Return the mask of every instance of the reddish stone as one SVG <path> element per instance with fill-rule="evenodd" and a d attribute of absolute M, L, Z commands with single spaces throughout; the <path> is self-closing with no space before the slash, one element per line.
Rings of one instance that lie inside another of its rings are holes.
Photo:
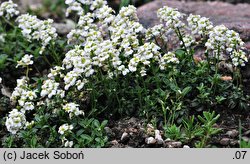
<path fill-rule="evenodd" d="M 250 41 L 250 4 L 239 4 L 235 5 L 223 2 L 187 2 L 172 0 L 156 0 L 143 6 L 138 9 L 137 13 L 141 23 L 146 27 L 151 27 L 159 23 L 159 19 L 157 17 L 156 13 L 158 9 L 164 6 L 170 6 L 168 7 L 178 8 L 178 10 L 184 13 L 188 14 L 193 13 L 191 14 L 196 14 L 207 17 L 216 25 L 223 24 L 229 28 L 234 30 L 240 33 L 241 37 L 244 41 Z"/>

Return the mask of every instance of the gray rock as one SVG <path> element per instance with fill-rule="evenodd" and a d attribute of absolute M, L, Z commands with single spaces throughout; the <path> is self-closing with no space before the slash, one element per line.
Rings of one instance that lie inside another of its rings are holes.
<path fill-rule="evenodd" d="M 184 145 L 183 148 L 191 148 L 187 145 Z"/>
<path fill-rule="evenodd" d="M 147 138 L 146 137 L 145 142 L 149 145 L 151 145 L 156 143 L 157 142 L 155 138 L 151 137 Z"/>
<path fill-rule="evenodd" d="M 245 136 L 243 136 L 242 139 L 243 141 L 248 142 L 249 142 L 250 138 Z"/>
<path fill-rule="evenodd" d="M 161 135 L 159 130 L 155 130 L 155 138 L 157 142 L 157 144 L 163 144 L 164 142 Z"/>
<path fill-rule="evenodd" d="M 177 141 L 173 141 L 171 142 L 167 142 L 165 143 L 168 148 L 181 148 L 182 146 L 182 142 Z"/>
<path fill-rule="evenodd" d="M 0 89 L 2 90 L 0 90 L 2 95 L 3 95 L 10 98 L 11 96 L 11 94 L 10 89 L 5 86 L 0 84 Z"/>
<path fill-rule="evenodd" d="M 224 146 L 228 146 L 230 143 L 230 139 L 228 138 L 223 138 L 220 140 L 220 144 Z"/>
<path fill-rule="evenodd" d="M 244 133 L 245 136 L 249 136 L 250 138 L 250 130 L 248 130 L 245 132 Z"/>
<path fill-rule="evenodd" d="M 113 145 L 118 145 L 119 144 L 117 140 L 112 140 L 110 143 Z"/>
<path fill-rule="evenodd" d="M 124 132 L 121 137 L 121 142 L 125 142 L 128 141 L 129 137 L 129 134 L 126 132 Z"/>
<path fill-rule="evenodd" d="M 160 8 L 166 5 L 170 7 L 176 8 L 180 11 L 187 14 L 196 14 L 207 17 L 216 25 L 223 24 L 229 28 L 234 30 L 240 33 L 241 38 L 245 41 L 250 41 L 250 4 L 239 4 L 235 5 L 223 2 L 188 2 L 172 0 L 156 0 L 143 6 L 137 9 L 137 13 L 141 23 L 146 27 L 151 27 L 159 23 L 159 19 L 157 18 L 156 11 Z"/>
<path fill-rule="evenodd" d="M 235 146 L 239 144 L 238 140 L 230 140 L 230 145 Z"/>
<path fill-rule="evenodd" d="M 75 24 L 72 20 L 68 19 L 67 20 L 66 18 L 65 23 L 53 23 L 53 25 L 56 29 L 58 34 L 63 35 L 64 35 L 68 34 L 71 30 L 75 28 Z"/>
<path fill-rule="evenodd" d="M 227 135 L 232 138 L 234 138 L 238 136 L 239 134 L 239 132 L 237 130 L 233 129 L 234 130 L 227 131 L 226 135 Z"/>

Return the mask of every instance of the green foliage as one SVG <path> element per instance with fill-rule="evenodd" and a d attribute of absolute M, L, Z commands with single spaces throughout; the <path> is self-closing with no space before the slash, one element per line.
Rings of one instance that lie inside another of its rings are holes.
<path fill-rule="evenodd" d="M 239 120 L 239 147 L 242 148 L 250 148 L 250 139 L 248 142 L 242 139 L 242 129 L 241 120 Z"/>
<path fill-rule="evenodd" d="M 169 138 L 175 140 L 180 140 L 182 138 L 181 127 L 182 126 L 177 127 L 176 125 L 171 125 L 173 126 L 165 127 L 164 132 L 165 134 L 163 135 L 167 138 Z"/>
<path fill-rule="evenodd" d="M 78 40 L 82 37 L 84 41 L 77 46 L 69 41 L 75 37 L 70 38 L 66 46 L 66 40 L 59 38 L 54 42 L 49 43 L 42 55 L 39 54 L 40 46 L 38 42 L 30 42 L 25 39 L 13 20 L 9 21 L 3 18 L 0 19 L 0 34 L 3 34 L 4 41 L 0 42 L 0 71 L 4 72 L 10 68 L 15 70 L 16 62 L 20 60 L 24 54 L 32 54 L 34 58 L 33 72 L 29 75 L 30 68 L 28 67 L 25 73 L 21 70 L 17 71 L 18 77 L 24 74 L 31 79 L 26 86 L 20 89 L 35 91 L 36 96 L 30 100 L 33 104 L 34 109 L 25 111 L 25 115 L 30 125 L 21 127 L 19 132 L 15 135 L 7 134 L 1 144 L 5 147 L 59 147 L 66 147 L 66 140 L 74 142 L 74 147 L 105 147 L 108 139 L 103 130 L 107 123 L 106 119 L 119 118 L 126 116 L 135 116 L 145 118 L 149 121 L 154 119 L 154 126 L 157 127 L 157 120 L 163 120 L 164 134 L 166 138 L 188 142 L 194 142 L 196 147 L 209 147 L 209 141 L 212 135 L 219 133 L 220 129 L 213 127 L 220 117 L 213 112 L 206 112 L 210 109 L 219 109 L 223 106 L 227 106 L 232 109 L 248 109 L 249 97 L 243 91 L 240 71 L 235 68 L 227 74 L 233 80 L 222 80 L 226 73 L 219 69 L 219 53 L 210 55 L 205 51 L 201 60 L 195 60 L 196 50 L 206 42 L 208 37 L 204 36 L 202 45 L 191 46 L 187 47 L 184 42 L 184 34 L 181 29 L 173 27 L 174 34 L 182 44 L 179 48 L 172 50 L 168 43 L 160 44 L 157 40 L 165 40 L 155 36 L 148 38 L 140 33 L 140 26 L 135 16 L 135 8 L 131 8 L 118 17 L 113 16 L 111 20 L 107 19 L 108 23 L 98 17 L 85 18 L 88 25 L 82 27 L 78 24 L 75 29 L 85 32 L 87 36 L 76 36 Z M 47 0 L 43 2 L 45 7 L 42 11 L 60 15 L 61 7 L 64 8 L 64 1 L 58 0 L 54 3 Z M 45 92 L 56 93 L 51 96 L 41 94 L 42 87 L 47 77 L 43 77 L 41 72 L 54 66 L 60 66 L 59 71 L 54 69 L 54 74 L 49 85 L 44 87 Z M 62 105 L 70 102 L 74 103 L 86 114 L 75 117 L 69 116 L 69 111 L 64 111 Z M 140 59 L 135 55 L 148 55 L 148 59 L 141 59 L 135 66 L 135 71 L 128 69 L 131 61 Z M 74 128 L 60 135 L 58 133 L 59 126 L 71 123 Z M 134 28 L 128 38 L 124 39 L 123 27 L 130 23 Z M 63 55 L 70 49 L 77 50 L 68 55 L 67 61 L 62 65 Z M 124 44 L 131 46 L 131 54 L 124 56 L 126 49 L 120 45 Z M 120 24 L 121 36 L 117 36 L 109 29 L 115 29 Z M 99 53 L 108 50 L 118 51 L 118 55 L 109 51 L 105 52 L 104 57 L 99 61 Z M 113 27 L 98 31 L 100 23 Z M 123 0 L 121 6 L 128 6 L 133 1 Z M 90 11 L 90 5 L 82 5 L 86 13 Z M 129 72 L 123 73 L 118 66 L 123 66 Z M 173 55 L 170 60 L 164 58 L 169 52 Z M 119 22 L 112 22 L 113 18 L 125 19 Z M 203 116 L 189 116 L 192 114 L 197 115 L 197 112 L 203 112 Z M 95 73 L 87 75 L 86 67 Z M 19 111 L 23 108 L 21 104 L 15 106 Z M 65 80 L 72 83 L 67 89 Z M 99 46 L 104 49 L 98 49 L 98 45 L 103 42 L 106 44 Z M 164 68 L 160 67 L 163 59 L 165 63 Z M 78 89 L 78 82 L 85 85 Z M 63 92 L 64 96 L 59 96 L 59 91 Z M 34 73 L 38 73 L 40 77 L 36 77 Z M 128 21 L 123 26 L 122 21 Z M 157 51 L 157 56 L 152 52 Z M 111 64 L 116 60 L 117 64 Z M 139 72 L 145 70 L 145 74 Z M 78 50 L 83 53 L 77 54 Z M 243 146 L 247 144 L 242 141 Z M 115 54 L 118 59 L 114 59 Z M 86 60 L 90 62 L 85 64 Z M 179 62 L 171 62 L 174 60 Z"/>
<path fill-rule="evenodd" d="M 195 147 L 201 148 L 208 147 L 209 147 L 209 141 L 212 136 L 218 134 L 221 130 L 218 128 L 213 127 L 218 120 L 220 115 L 215 115 L 215 112 L 209 113 L 211 112 L 203 112 L 203 116 L 198 115 L 197 119 L 195 116 L 191 116 L 183 120 L 183 121 L 180 126 L 172 125 L 164 126 L 164 136 L 173 140 L 177 141 L 181 141 L 184 143 L 189 144 L 193 142 L 195 142 Z"/>
<path fill-rule="evenodd" d="M 203 129 L 201 141 L 198 142 L 194 145 L 198 148 L 203 148 L 207 146 L 209 142 L 209 140 L 211 136 L 216 134 L 220 132 L 221 129 L 215 128 L 214 127 L 215 123 L 216 123 L 220 116 L 219 114 L 217 115 L 216 116 L 214 110 L 212 113 L 208 112 L 203 112 L 203 116 L 200 116 L 199 114 L 198 118 L 202 124 L 202 131 Z"/>

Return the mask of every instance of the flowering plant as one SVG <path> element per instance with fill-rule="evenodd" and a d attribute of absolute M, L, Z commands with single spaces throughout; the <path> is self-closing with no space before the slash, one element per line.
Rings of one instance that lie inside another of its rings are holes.
<path fill-rule="evenodd" d="M 116 16 L 112 8 L 108 7 L 106 0 L 66 0 L 65 2 L 68 6 L 66 16 L 74 10 L 79 18 L 76 27 L 67 36 L 67 42 L 72 48 L 65 55 L 61 62 L 59 57 L 55 59 L 59 65 L 54 65 L 45 79 L 32 83 L 30 76 L 27 72 L 25 77 L 17 80 L 17 85 L 12 94 L 11 99 L 14 104 L 14 109 L 10 111 L 6 119 L 7 130 L 11 133 L 4 143 L 10 143 L 10 140 L 18 139 L 26 146 L 42 146 L 47 147 L 60 145 L 67 147 L 99 146 L 105 146 L 107 139 L 103 131 L 107 121 L 100 122 L 94 118 L 103 118 L 107 119 L 117 116 L 134 114 L 145 117 L 149 120 L 155 117 L 163 117 L 164 126 L 180 123 L 183 117 L 187 117 L 190 109 L 203 110 L 214 108 L 219 104 L 227 104 L 226 97 L 232 95 L 235 90 L 241 87 L 240 80 L 235 73 L 240 71 L 240 67 L 246 64 L 248 59 L 243 43 L 238 34 L 222 25 L 213 27 L 208 18 L 190 14 L 187 18 L 188 25 L 183 20 L 187 16 L 174 8 L 166 7 L 159 9 L 157 14 L 162 23 L 146 30 L 139 22 L 134 6 L 123 7 Z M 24 14 L 17 18 L 18 25 L 23 35 L 28 41 L 36 40 L 42 44 L 41 53 L 57 39 L 56 29 L 52 25 L 52 20 L 41 21 L 35 16 Z M 219 66 L 220 62 L 226 62 L 232 69 L 230 75 L 234 79 L 225 81 Z M 33 64 L 32 56 L 26 55 L 18 62 L 18 66 L 28 66 Z M 25 136 L 32 134 L 37 137 L 37 142 L 25 140 Z M 204 47 L 203 55 L 199 56 L 195 54 L 196 47 Z M 169 45 L 172 38 L 179 40 L 175 45 Z M 47 142 L 42 138 L 50 134 Z M 12 134 L 22 134 L 14 139 Z M 238 100 L 231 98 L 233 102 Z M 234 81 L 240 82 L 235 85 Z M 10 16 L 5 16 L 7 20 Z"/>

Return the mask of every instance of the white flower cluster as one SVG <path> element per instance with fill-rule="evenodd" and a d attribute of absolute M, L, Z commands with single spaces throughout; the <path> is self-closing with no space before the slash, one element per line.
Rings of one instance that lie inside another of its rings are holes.
<path fill-rule="evenodd" d="M 2 82 L 2 78 L 0 76 L 0 85 Z"/>
<path fill-rule="evenodd" d="M 45 21 L 40 20 L 35 16 L 34 16 L 27 14 L 22 14 L 24 15 L 20 15 L 17 19 L 18 25 L 22 30 L 22 33 L 24 37 L 26 37 L 29 41 L 34 40 L 40 41 L 42 45 L 41 49 L 39 53 L 42 54 L 46 47 L 50 42 L 55 40 L 57 36 L 56 29 L 53 27 L 52 26 L 53 21 L 52 19 L 44 20 Z"/>
<path fill-rule="evenodd" d="M 60 126 L 58 132 L 59 133 L 62 135 L 68 132 L 71 132 L 72 128 L 73 130 L 73 125 L 65 124 L 64 124 Z"/>
<path fill-rule="evenodd" d="M 25 112 L 27 110 L 33 110 L 34 108 L 34 103 L 32 102 L 37 96 L 35 92 L 29 89 L 28 82 L 26 77 L 17 80 L 17 86 L 14 90 L 11 96 L 11 100 L 15 102 L 16 101 L 18 101 L 18 104 L 22 107 L 21 111 Z"/>
<path fill-rule="evenodd" d="M 53 81 L 55 78 L 56 77 L 59 75 L 60 78 L 63 78 L 64 76 L 65 75 L 61 72 L 65 69 L 63 67 L 59 66 L 55 66 L 55 67 L 50 69 L 50 73 L 48 74 L 48 78 L 52 79 Z"/>
<path fill-rule="evenodd" d="M 5 124 L 7 128 L 7 130 L 13 134 L 16 134 L 19 130 L 25 126 L 26 120 L 24 113 L 20 112 L 16 109 L 13 109 L 9 114 L 6 120 L 6 123 Z"/>
<path fill-rule="evenodd" d="M 226 27 L 224 25 L 220 25 L 213 28 L 213 29 L 209 34 L 209 38 L 205 45 L 207 48 L 207 50 L 212 52 L 214 56 L 219 55 L 217 56 L 222 56 L 225 52 L 229 53 L 235 67 L 236 66 L 241 65 L 241 66 L 245 66 L 245 62 L 248 62 L 245 52 L 242 51 L 244 43 L 241 39 L 239 35 L 239 34 L 232 30 L 230 30 Z"/>
<path fill-rule="evenodd" d="M 23 128 L 32 128 L 32 126 L 36 123 L 32 120 L 31 122 L 27 122 L 25 123 L 25 127 Z"/>
<path fill-rule="evenodd" d="M 146 74 L 146 67 L 150 67 L 150 65 L 153 59 L 155 60 L 153 61 L 159 61 L 161 57 L 161 55 L 159 51 L 161 49 L 156 44 L 152 43 L 146 43 L 138 48 L 138 53 L 134 54 L 133 58 L 130 61 L 128 67 L 131 72 L 135 72 L 136 71 L 139 64 L 143 64 L 142 65 L 140 69 L 140 72 L 141 76 L 145 76 Z"/>
<path fill-rule="evenodd" d="M 183 40 L 183 42 L 181 41 L 180 45 L 182 45 L 186 47 L 187 48 L 191 47 L 191 45 L 195 43 L 195 41 L 193 37 L 193 36 L 187 34 L 182 38 Z"/>
<path fill-rule="evenodd" d="M 65 110 L 68 114 L 69 112 L 69 117 L 72 118 L 74 116 L 84 115 L 84 112 L 80 110 L 79 109 L 79 105 L 74 103 L 68 103 L 64 105 L 63 106 L 63 110 Z"/>
<path fill-rule="evenodd" d="M 72 147 L 73 145 L 73 141 L 69 141 L 67 139 L 64 145 L 66 147 Z"/>
<path fill-rule="evenodd" d="M 95 55 L 92 59 L 93 61 L 93 65 L 97 66 L 101 68 L 105 71 L 109 72 L 113 72 L 115 71 L 111 69 L 113 68 L 116 69 L 120 66 L 122 62 L 119 57 L 120 53 L 116 48 L 115 49 L 114 43 L 109 40 L 106 40 L 99 44 L 99 46 L 94 52 L 96 56 Z"/>
<path fill-rule="evenodd" d="M 173 52 L 169 52 L 165 54 L 161 57 L 159 66 L 161 70 L 165 70 L 170 63 L 177 64 L 179 64 L 179 60 L 175 55 Z"/>
<path fill-rule="evenodd" d="M 66 16 L 68 17 L 71 12 L 73 11 L 77 12 L 77 15 L 84 15 L 84 11 L 85 12 L 82 6 L 82 5 L 84 6 L 88 6 L 91 11 L 92 9 L 92 11 L 100 8 L 106 5 L 107 3 L 107 1 L 105 0 L 65 0 L 65 2 L 68 6 L 68 8 L 66 10 Z"/>
<path fill-rule="evenodd" d="M 25 77 L 21 79 L 18 79 L 17 82 L 17 86 L 14 90 L 11 96 L 11 100 L 14 102 L 18 101 L 18 108 L 20 111 L 16 110 L 18 109 L 13 109 L 8 116 L 5 124 L 9 132 L 16 134 L 17 131 L 22 128 L 26 128 L 25 123 L 26 125 L 26 121 L 25 116 L 26 111 L 34 110 L 35 109 L 35 105 L 34 102 L 36 97 L 37 99 L 36 91 L 33 91 L 29 89 L 28 83 L 28 79 Z"/>
<path fill-rule="evenodd" d="M 142 25 L 138 22 L 138 18 L 136 14 L 136 9 L 135 7 L 130 5 L 131 6 L 126 7 L 122 7 L 122 8 L 119 13 L 115 18 L 111 25 L 110 27 L 109 25 L 109 30 L 111 35 L 111 39 L 114 45 L 114 46 L 118 46 L 120 52 L 124 52 L 123 55 L 124 57 L 128 57 L 132 55 L 134 51 L 138 49 L 139 43 L 138 36 L 143 33 L 146 31 L 145 30 Z"/>
<path fill-rule="evenodd" d="M 191 13 L 187 19 L 189 27 L 193 35 L 197 34 L 203 36 L 204 36 L 208 35 L 211 30 L 212 30 L 213 26 L 212 22 L 210 22 L 208 18 L 204 17 L 202 17 L 199 15 L 192 15 Z"/>
<path fill-rule="evenodd" d="M 41 88 L 42 88 L 42 90 L 40 94 L 42 98 L 43 97 L 48 96 L 48 98 L 52 98 L 52 96 L 59 95 L 62 99 L 65 95 L 65 91 L 58 89 L 59 87 L 59 83 L 58 83 L 55 81 L 50 79 L 46 79 L 48 80 L 45 80 Z"/>
<path fill-rule="evenodd" d="M 21 67 L 26 67 L 33 64 L 33 60 L 30 58 L 34 57 L 31 55 L 25 54 L 27 55 L 24 55 L 20 61 L 17 61 L 17 63 L 18 63 L 16 67 L 23 66 Z"/>
<path fill-rule="evenodd" d="M 0 6 L 0 16 L 3 16 L 8 20 L 13 17 L 18 15 L 19 13 L 19 11 L 17 9 L 18 5 L 13 3 L 13 2 L 14 1 L 10 0 L 6 2 L 3 2 Z"/>
<path fill-rule="evenodd" d="M 97 19 L 98 17 L 99 21 L 103 24 L 103 27 L 108 26 L 108 24 L 110 24 L 113 20 L 115 18 L 114 14 L 113 16 L 114 10 L 110 7 L 106 5 L 104 5 L 104 6 L 98 9 L 94 12 Z"/>
<path fill-rule="evenodd" d="M 81 50 L 79 46 L 76 46 L 75 49 L 71 50 L 66 54 L 64 59 L 63 62 L 63 67 L 65 67 L 65 69 L 71 69 L 71 71 L 67 73 L 64 77 L 64 81 L 65 85 L 64 89 L 67 90 L 72 86 L 74 86 L 76 83 L 78 86 L 78 90 L 81 90 L 84 85 L 86 81 L 83 77 L 83 80 L 81 81 L 77 81 L 79 77 L 83 76 L 87 77 L 91 76 L 94 72 L 94 69 L 92 69 L 92 62 L 88 53 L 87 53 L 83 50 Z"/>
<path fill-rule="evenodd" d="M 231 55 L 230 57 L 231 57 L 233 65 L 236 67 L 240 65 L 241 66 L 245 66 L 245 63 L 248 62 L 248 57 L 247 59 L 246 53 L 241 50 L 234 50 Z"/>
<path fill-rule="evenodd" d="M 163 38 L 163 39 L 166 43 L 168 40 L 166 34 L 167 31 L 166 30 L 163 25 L 164 24 L 158 24 L 160 25 L 156 25 L 151 28 L 147 29 L 146 34 L 146 40 L 149 40 L 153 38 L 157 39 L 159 37 Z"/>
<path fill-rule="evenodd" d="M 184 27 L 185 25 L 182 21 L 182 20 L 184 16 L 184 14 L 179 12 L 177 9 L 169 8 L 171 7 L 164 6 L 164 7 L 158 10 L 157 12 L 157 16 L 160 18 L 161 22 L 165 22 L 167 24 L 165 24 L 167 28 L 173 29 L 177 29 L 177 28 L 179 29 Z"/>
<path fill-rule="evenodd" d="M 101 32 L 97 31 L 98 28 L 96 24 L 92 23 L 94 22 L 94 15 L 90 13 L 85 14 L 87 15 L 81 16 L 80 17 L 77 26 L 77 28 L 72 30 L 71 31 L 67 36 L 68 40 L 68 43 L 73 43 L 76 45 L 87 44 L 84 42 L 88 41 L 92 41 L 97 39 L 95 38 L 101 38 Z"/>

